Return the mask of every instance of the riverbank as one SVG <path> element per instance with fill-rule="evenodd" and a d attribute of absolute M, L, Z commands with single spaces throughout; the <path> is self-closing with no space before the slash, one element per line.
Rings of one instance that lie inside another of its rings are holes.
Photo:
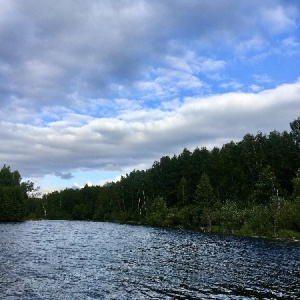
<path fill-rule="evenodd" d="M 153 225 L 146 223 L 130 221 L 125 222 L 123 221 L 108 221 L 106 222 L 121 224 L 135 225 L 144 226 L 153 226 L 159 228 L 165 228 L 185 230 L 190 230 L 197 231 L 203 233 L 210 234 L 214 234 L 227 235 L 244 237 L 257 238 L 277 240 L 288 241 L 286 240 L 291 241 L 300 242 L 300 233 L 295 231 L 289 230 L 280 230 L 277 235 L 276 237 L 273 235 L 259 235 L 255 233 L 248 231 L 242 230 L 244 229 L 239 230 L 227 231 L 217 226 L 212 226 L 212 228 L 210 232 L 206 232 L 208 231 L 203 227 L 199 229 L 189 228 L 181 226 L 165 226 Z"/>
<path fill-rule="evenodd" d="M 120 224 L 124 224 L 142 226 L 148 226 L 160 228 L 165 228 L 185 230 L 191 230 L 209 234 L 231 235 L 236 236 L 256 238 L 260 238 L 278 240 L 284 240 L 282 241 L 288 240 L 298 242 L 300 242 L 300 233 L 292 230 L 279 230 L 276 237 L 272 234 L 266 235 L 261 235 L 248 229 L 246 231 L 244 226 L 238 230 L 226 230 L 218 226 L 212 226 L 211 230 L 212 231 L 208 232 L 205 227 L 198 228 L 187 227 L 180 225 L 173 226 L 169 224 L 168 225 L 164 224 L 151 224 L 144 222 L 130 220 L 123 221 L 125 220 L 80 220 L 60 219 L 56 220 L 73 221 L 77 221 L 82 222 L 86 221 L 97 222 L 102 222 Z M 40 221 L 47 220 L 49 219 L 37 218 L 28 218 L 23 221 Z"/>

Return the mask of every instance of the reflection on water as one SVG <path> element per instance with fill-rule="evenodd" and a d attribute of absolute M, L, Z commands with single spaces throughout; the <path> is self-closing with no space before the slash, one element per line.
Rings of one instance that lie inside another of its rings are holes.
<path fill-rule="evenodd" d="M 223 299 L 300 299 L 300 243 L 241 238 L 230 236 L 207 235 L 191 231 L 171 230 L 140 226 L 123 225 L 107 223 L 56 221 L 41 221 L 20 223 L 0 224 L 0 299 Z"/>

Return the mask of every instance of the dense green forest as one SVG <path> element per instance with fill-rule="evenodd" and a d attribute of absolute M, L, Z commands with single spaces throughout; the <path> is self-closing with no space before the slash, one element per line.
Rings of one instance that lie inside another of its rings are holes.
<path fill-rule="evenodd" d="M 0 222 L 13 221 L 22 221 L 26 216 L 26 201 L 28 201 L 28 195 L 34 188 L 33 183 L 29 181 L 25 182 L 21 182 L 21 174 L 17 171 L 12 171 L 9 166 L 4 165 L 0 171 Z"/>
<path fill-rule="evenodd" d="M 211 150 L 195 148 L 192 152 L 185 148 L 178 156 L 163 156 L 147 170 L 135 170 L 121 177 L 121 181 L 108 183 L 102 186 L 86 186 L 81 189 L 67 189 L 46 194 L 41 199 L 35 198 L 25 199 L 27 219 L 60 219 L 106 221 L 134 223 L 183 228 L 234 234 L 300 238 L 300 117 L 290 123 L 290 132 L 271 131 L 268 135 L 260 132 L 255 135 L 246 134 L 240 142 L 230 142 L 219 148 L 215 147 Z M 7 192 L 3 191 L 10 188 L 3 186 L 0 191 L 0 197 Z M 16 184 L 15 189 L 19 188 L 20 184 Z"/>

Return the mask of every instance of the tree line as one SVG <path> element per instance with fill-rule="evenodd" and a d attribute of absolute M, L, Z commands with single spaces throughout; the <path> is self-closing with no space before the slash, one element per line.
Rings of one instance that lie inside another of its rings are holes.
<path fill-rule="evenodd" d="M 21 176 L 18 170 L 12 171 L 9 166 L 4 165 L 0 171 L 0 222 L 15 221 L 21 221 L 25 218 L 27 213 L 26 206 L 26 201 L 28 201 L 28 195 L 34 188 L 34 184 L 29 181 L 25 182 L 21 182 Z"/>
<path fill-rule="evenodd" d="M 240 142 L 230 142 L 225 144 L 220 148 L 214 147 L 211 151 L 204 147 L 195 149 L 191 151 L 185 148 L 179 155 L 161 157 L 159 161 L 155 161 L 150 169 L 144 170 L 134 170 L 124 176 L 117 182 L 112 182 L 99 186 L 86 186 L 81 189 L 67 189 L 46 194 L 41 199 L 35 198 L 28 199 L 26 207 L 27 218 L 34 219 L 59 219 L 128 222 L 161 226 L 167 226 L 235 234 L 294 237 L 300 237 L 300 117 L 290 123 L 291 132 L 283 132 L 273 131 L 267 134 L 259 132 L 255 135 L 247 133 Z"/>

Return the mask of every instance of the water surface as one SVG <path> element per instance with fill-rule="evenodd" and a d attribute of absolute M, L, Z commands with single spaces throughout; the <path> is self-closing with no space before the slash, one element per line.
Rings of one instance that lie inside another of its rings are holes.
<path fill-rule="evenodd" d="M 0 299 L 150 299 L 300 299 L 300 243 L 204 234 L 196 232 L 108 223 L 63 221 L 41 221 L 33 222 L 0 224 Z"/>

